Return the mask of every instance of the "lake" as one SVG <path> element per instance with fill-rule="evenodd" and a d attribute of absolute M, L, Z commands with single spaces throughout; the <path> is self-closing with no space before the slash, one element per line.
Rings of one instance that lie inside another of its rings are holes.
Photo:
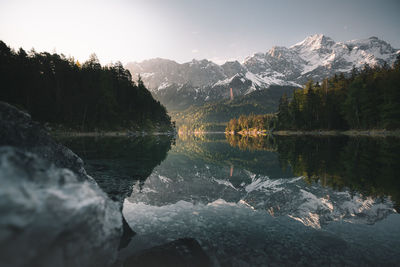
<path fill-rule="evenodd" d="M 182 136 L 172 140 L 166 136 L 122 137 L 76 137 L 61 140 L 85 161 L 87 172 L 95 178 L 101 188 L 113 199 L 123 203 L 123 215 L 136 234 L 119 252 L 119 257 L 122 262 L 129 256 L 145 249 L 185 237 L 195 238 L 211 259 L 215 266 L 223 266 L 334 265 L 399 265 L 400 258 L 400 139 L 392 138 L 348 137 L 304 137 L 282 136 L 253 138 L 218 134 L 209 134 L 198 136 Z"/>

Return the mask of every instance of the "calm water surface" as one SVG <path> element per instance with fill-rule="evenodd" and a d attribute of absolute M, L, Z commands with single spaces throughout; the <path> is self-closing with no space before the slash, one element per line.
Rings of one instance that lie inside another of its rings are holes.
<path fill-rule="evenodd" d="M 161 136 L 153 136 L 130 138 L 71 138 L 63 142 L 85 160 L 87 171 L 112 198 L 123 203 L 123 213 L 128 223 L 136 233 L 128 245 L 119 252 L 121 261 L 133 253 L 183 237 L 196 238 L 217 266 L 312 265 L 400 265 L 400 176 L 400 140 L 388 138 L 308 137 L 244 138 L 214 134 L 197 137 L 178 138 L 174 140 Z"/>

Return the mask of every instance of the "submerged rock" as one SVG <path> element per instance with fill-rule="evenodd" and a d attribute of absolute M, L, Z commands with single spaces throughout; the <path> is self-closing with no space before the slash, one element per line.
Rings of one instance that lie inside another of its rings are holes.
<path fill-rule="evenodd" d="M 59 168 L 31 153 L 11 147 L 0 147 L 0 266 L 109 266 L 115 260 L 122 229 L 121 215 L 117 204 L 109 199 L 96 185 L 88 181 L 79 181 L 78 177 L 69 169 Z"/>
<path fill-rule="evenodd" d="M 195 239 L 191 238 L 183 238 L 168 243 L 145 250 L 136 255 L 129 257 L 124 263 L 124 267 L 142 266 L 143 267 L 184 267 L 188 266 L 199 267 L 203 267 L 212 266 L 210 259 Z"/>

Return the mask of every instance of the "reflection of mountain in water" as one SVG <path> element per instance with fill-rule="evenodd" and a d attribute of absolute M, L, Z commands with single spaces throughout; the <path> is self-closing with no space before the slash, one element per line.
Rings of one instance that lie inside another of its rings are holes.
<path fill-rule="evenodd" d="M 378 199 L 370 197 L 365 197 L 357 193 L 352 194 L 347 191 L 342 192 L 333 190 L 328 187 L 323 187 L 316 183 L 310 186 L 302 177 L 297 178 L 272 180 L 264 177 L 256 177 L 252 183 L 246 186 L 247 195 L 241 200 L 256 209 L 261 209 L 266 210 L 273 216 L 282 216 L 287 215 L 292 218 L 299 221 L 308 226 L 319 228 L 333 221 L 342 221 L 354 223 L 361 223 L 372 224 L 384 218 L 395 211 L 392 209 L 393 203 L 387 199 Z"/>
<path fill-rule="evenodd" d="M 246 147 L 244 140 L 237 140 L 242 147 L 232 146 L 226 140 L 224 135 L 211 135 L 184 140 L 178 140 L 165 159 L 142 184 L 138 183 L 134 184 L 132 195 L 124 201 L 123 213 L 129 225 L 138 232 L 124 253 L 134 253 L 178 238 L 189 237 L 195 238 L 213 260 L 216 266 L 261 266 L 266 263 L 272 266 L 287 265 L 313 266 L 330 265 L 395 265 L 400 259 L 400 245 L 399 216 L 393 208 L 393 202 L 385 194 L 377 195 L 363 193 L 354 189 L 350 191 L 346 186 L 338 187 L 330 186 L 321 179 L 317 179 L 317 172 L 312 172 L 310 167 L 303 169 L 305 162 L 319 164 L 321 169 L 332 171 L 332 167 L 327 163 L 329 156 L 336 157 L 344 149 L 341 145 L 338 152 L 326 150 L 334 149 L 336 144 L 349 144 L 347 139 L 300 140 L 299 142 L 309 142 L 319 148 L 310 150 L 311 156 L 302 155 L 298 150 L 292 150 L 295 141 L 276 138 L 272 140 L 252 140 L 251 148 Z M 309 177 L 304 170 L 314 174 Z M 325 147 L 325 142 L 331 145 Z"/>
<path fill-rule="evenodd" d="M 269 149 L 274 148 L 278 151 L 281 165 L 284 166 L 290 166 L 296 176 L 304 176 L 306 181 L 311 184 L 317 182 L 322 185 L 330 187 L 336 190 L 342 190 L 346 189 L 352 192 L 358 192 L 364 196 L 379 197 L 390 196 L 395 203 L 395 208 L 399 211 L 400 199 L 400 181 L 397 176 L 400 172 L 400 139 L 387 137 L 388 138 L 348 137 L 308 137 L 280 136 L 272 138 L 259 137 L 261 138 L 235 137 L 240 140 L 231 141 L 232 138 L 228 139 L 232 146 L 236 146 L 240 145 L 242 149 Z"/>
<path fill-rule="evenodd" d="M 273 216 L 283 216 L 288 215 L 306 225 L 318 228 L 332 221 L 344 221 L 371 224 L 394 212 L 392 201 L 383 193 L 379 199 L 374 194 L 369 195 L 355 190 L 345 190 L 346 185 L 339 188 L 331 185 L 323 180 L 335 177 L 324 175 L 320 181 L 315 170 L 310 176 L 305 170 L 311 171 L 309 167 L 300 168 L 300 163 L 304 164 L 305 158 L 310 163 L 321 164 L 320 168 L 331 169 L 327 156 L 336 156 L 333 147 L 338 144 L 345 144 L 343 139 L 321 140 L 310 140 L 309 144 L 300 139 L 299 143 L 317 146 L 319 150 L 309 152 L 315 159 L 291 153 L 300 152 L 285 150 L 280 154 L 271 151 L 281 148 L 284 143 L 290 149 L 291 140 L 283 140 L 276 138 L 271 142 L 263 141 L 269 146 L 262 150 L 248 150 L 231 146 L 226 142 L 220 139 L 211 139 L 198 142 L 194 140 L 182 142 L 178 140 L 176 145 L 170 152 L 168 157 L 145 181 L 143 187 L 135 185 L 129 201 L 133 203 L 143 202 L 149 205 L 162 206 L 175 203 L 181 200 L 190 202 L 207 204 L 220 199 L 235 203 L 241 202 L 255 209 L 266 211 Z M 293 168 L 295 175 L 281 170 L 285 169 L 290 170 Z M 289 157 L 303 159 L 298 161 L 289 160 Z M 332 149 L 332 153 L 329 153 L 326 149 Z M 338 152 L 343 152 L 339 145 Z M 295 176 L 299 178 L 289 178 Z M 324 147 L 325 142 L 328 146 Z"/>

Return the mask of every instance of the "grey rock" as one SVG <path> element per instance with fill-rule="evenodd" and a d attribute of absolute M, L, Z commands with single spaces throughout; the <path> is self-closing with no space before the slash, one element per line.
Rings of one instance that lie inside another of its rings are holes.
<path fill-rule="evenodd" d="M 42 126 L 31 119 L 30 115 L 4 102 L 0 102 L 0 261 L 0 266 L 110 266 L 116 258 L 118 248 L 123 229 L 121 208 L 119 204 L 109 199 L 92 178 L 88 176 L 83 166 L 83 161 L 69 149 L 53 140 Z"/>
<path fill-rule="evenodd" d="M 40 124 L 32 120 L 30 115 L 20 110 L 15 107 L 4 102 L 0 102 L 0 146 L 13 146 L 27 152 L 31 152 L 52 163 L 59 168 L 67 168 L 73 171 L 77 176 L 80 181 L 91 180 L 93 183 L 93 179 L 86 174 L 83 162 L 78 156 L 69 149 L 55 141 L 50 136 Z"/>
<path fill-rule="evenodd" d="M 122 229 L 121 215 L 117 204 L 109 199 L 94 183 L 87 181 L 81 181 L 71 170 L 57 167 L 53 164 L 31 153 L 12 147 L 2 146 L 0 152 L 0 266 L 110 266 L 116 258 Z"/>
<path fill-rule="evenodd" d="M 227 77 L 231 77 L 239 73 L 241 74 L 245 74 L 247 72 L 246 68 L 241 65 L 238 61 L 229 61 L 220 66 L 223 68 L 224 72 Z"/>

